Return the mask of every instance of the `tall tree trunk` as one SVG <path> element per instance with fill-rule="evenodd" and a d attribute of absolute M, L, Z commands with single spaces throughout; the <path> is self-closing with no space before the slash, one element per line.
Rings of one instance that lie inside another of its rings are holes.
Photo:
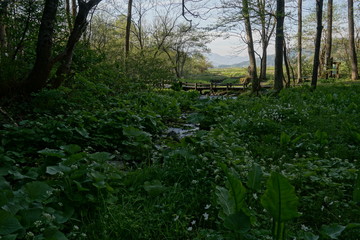
<path fill-rule="evenodd" d="M 286 82 L 286 87 L 288 88 L 290 87 L 291 79 L 290 69 L 290 65 L 287 54 L 287 49 L 286 42 L 284 39 L 284 53 L 283 51 L 284 56 L 284 60 L 286 72 L 287 79 Z"/>
<path fill-rule="evenodd" d="M 72 30 L 72 26 L 73 20 L 70 10 L 70 0 L 66 0 L 65 3 L 65 8 L 66 14 L 68 25 L 69 31 L 71 31 Z"/>
<path fill-rule="evenodd" d="M 331 74 L 330 70 L 332 67 L 331 55 L 332 47 L 332 37 L 333 19 L 333 0 L 328 0 L 327 13 L 327 29 L 326 48 L 326 55 L 325 59 L 326 73 L 326 78 L 328 78 Z"/>
<path fill-rule="evenodd" d="M 53 62 L 61 58 L 61 63 L 56 72 L 55 77 L 51 81 L 51 87 L 56 88 L 60 86 L 65 79 L 66 75 L 70 72 L 70 66 L 71 66 L 74 49 L 77 43 L 80 39 L 86 28 L 88 24 L 87 19 L 89 13 L 91 9 L 103 0 L 91 0 L 87 3 L 82 0 L 79 0 L 78 11 L 72 31 L 67 42 L 66 48 L 64 52 L 59 56 L 58 56 L 56 60 L 52 61 Z"/>
<path fill-rule="evenodd" d="M 257 3 L 259 11 L 259 16 L 261 24 L 261 36 L 262 52 L 260 70 L 260 80 L 266 80 L 267 57 L 267 46 L 268 46 L 266 33 L 266 29 L 265 10 L 265 1 L 263 0 L 258 0 Z"/>
<path fill-rule="evenodd" d="M 25 81 L 24 86 L 24 91 L 29 92 L 34 92 L 39 90 L 46 86 L 47 81 L 51 70 L 51 60 L 53 40 L 54 31 L 54 27 L 55 23 L 59 0 L 46 0 L 45 3 L 39 31 L 36 52 L 36 58 L 34 66 L 28 77 Z"/>
<path fill-rule="evenodd" d="M 6 23 L 5 23 L 7 15 L 7 8 L 9 1 L 4 1 L 0 3 L 0 58 L 5 55 L 7 47 L 6 26 Z"/>
<path fill-rule="evenodd" d="M 72 0 L 72 13 L 73 21 L 74 21 L 77 15 L 77 5 L 76 0 Z"/>
<path fill-rule="evenodd" d="M 249 4 L 248 0 L 242 0 L 243 6 L 242 13 L 244 18 L 245 24 L 245 28 L 247 40 L 247 45 L 249 58 L 250 66 L 250 76 L 252 80 L 252 90 L 253 92 L 257 92 L 260 90 L 261 86 L 260 87 L 260 82 L 257 75 L 256 63 L 254 45 L 252 33 L 252 32 L 249 9 Z"/>
<path fill-rule="evenodd" d="M 298 44 L 298 48 L 297 65 L 297 81 L 298 83 L 302 82 L 302 0 L 298 0 L 298 39 L 297 38 Z"/>
<path fill-rule="evenodd" d="M 266 74 L 267 68 L 267 45 L 266 47 L 264 43 L 262 45 L 262 54 L 260 70 L 260 80 L 266 80 L 267 78 Z"/>
<path fill-rule="evenodd" d="M 322 31 L 323 27 L 322 25 L 323 5 L 323 0 L 316 0 L 316 9 L 317 23 L 317 27 L 315 45 L 315 50 L 313 66 L 312 75 L 311 87 L 315 90 L 317 85 L 318 73 L 319 64 L 320 58 L 321 38 Z"/>
<path fill-rule="evenodd" d="M 348 0 L 348 18 L 349 38 L 349 46 L 351 69 L 351 80 L 356 80 L 359 78 L 358 71 L 357 55 L 356 52 L 355 43 L 354 24 L 354 13 L 353 4 L 354 6 L 353 0 Z"/>
<path fill-rule="evenodd" d="M 127 21 L 126 24 L 125 42 L 125 52 L 126 58 L 129 54 L 130 48 L 130 32 L 131 28 L 132 14 L 132 10 L 133 0 L 129 0 L 128 3 Z"/>
<path fill-rule="evenodd" d="M 277 5 L 276 16 L 277 20 L 276 29 L 275 50 L 275 72 L 274 89 L 279 92 L 283 89 L 283 61 L 284 39 L 284 31 L 283 27 L 284 25 L 285 5 L 285 1 L 283 0 L 277 0 Z"/>

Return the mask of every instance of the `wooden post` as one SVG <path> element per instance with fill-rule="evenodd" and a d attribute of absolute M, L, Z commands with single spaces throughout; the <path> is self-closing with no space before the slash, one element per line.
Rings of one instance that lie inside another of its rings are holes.
<path fill-rule="evenodd" d="M 195 90 L 197 90 L 197 83 L 195 83 Z"/>

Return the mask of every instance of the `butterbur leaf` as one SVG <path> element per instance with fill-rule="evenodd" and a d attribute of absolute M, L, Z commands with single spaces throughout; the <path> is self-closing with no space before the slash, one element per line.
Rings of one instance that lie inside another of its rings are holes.
<path fill-rule="evenodd" d="M 245 200 L 246 194 L 246 190 L 241 181 L 239 178 L 239 174 L 233 169 L 229 169 L 225 166 L 227 165 L 222 164 L 221 167 L 225 173 L 227 177 L 227 184 L 226 184 L 229 190 L 230 198 L 231 201 L 233 201 L 234 210 L 231 214 L 239 211 L 242 210 L 244 211 Z"/>
<path fill-rule="evenodd" d="M 288 144 L 289 142 L 290 144 L 291 139 L 289 135 L 284 132 L 282 132 L 280 138 L 280 144 L 283 146 Z"/>
<path fill-rule="evenodd" d="M 146 181 L 143 186 L 145 191 L 150 195 L 154 196 L 158 196 L 159 195 L 166 191 L 167 188 L 164 186 L 162 184 L 159 180 L 154 180 L 150 182 Z"/>
<path fill-rule="evenodd" d="M 17 218 L 8 212 L 4 211 L 5 210 L 0 209 L 0 235 L 5 235 L 13 233 L 17 231 L 18 230 L 22 229 L 22 227 Z"/>
<path fill-rule="evenodd" d="M 23 188 L 25 193 L 26 193 L 30 200 L 37 201 L 41 201 L 46 199 L 50 196 L 53 189 L 47 184 L 44 182 L 34 181 L 36 182 L 31 182 L 26 184 Z"/>
<path fill-rule="evenodd" d="M 302 237 L 303 237 L 304 240 L 318 240 L 319 238 L 319 236 L 317 235 L 312 234 L 314 233 L 308 232 L 304 232 Z"/>
<path fill-rule="evenodd" d="M 360 171 L 358 171 L 357 177 L 354 188 L 353 195 L 353 201 L 358 202 L 359 204 L 360 200 Z"/>
<path fill-rule="evenodd" d="M 219 214 L 219 217 L 223 220 L 225 220 L 226 216 L 228 216 L 234 213 L 235 213 L 235 208 L 234 203 L 231 198 L 230 195 L 229 190 L 223 187 L 217 186 L 216 187 L 216 191 L 217 201 L 220 206 L 221 206 L 221 210 Z"/>
<path fill-rule="evenodd" d="M 51 149 L 45 148 L 47 149 L 44 149 L 37 152 L 40 153 L 40 154 L 45 156 L 56 157 L 61 158 L 65 157 L 65 153 L 61 150 Z"/>
<path fill-rule="evenodd" d="M 329 225 L 323 225 L 320 230 L 320 232 L 321 234 L 326 236 L 330 238 L 331 239 L 338 239 L 338 238 L 346 228 L 346 226 L 344 226 L 337 224 L 333 224 Z"/>
<path fill-rule="evenodd" d="M 243 211 L 239 211 L 226 217 L 224 221 L 224 226 L 228 229 L 234 231 L 238 231 L 243 233 L 247 232 L 250 228 L 251 223 L 250 222 L 250 217 L 246 215 Z"/>
<path fill-rule="evenodd" d="M 12 234 L 10 235 L 2 236 L 1 240 L 16 240 L 18 235 L 16 234 Z"/>
<path fill-rule="evenodd" d="M 40 220 L 43 212 L 44 211 L 40 208 L 31 208 L 27 209 L 24 209 L 19 211 L 19 215 L 21 216 L 21 222 L 23 226 L 27 228 L 31 226 L 35 221 Z"/>
<path fill-rule="evenodd" d="M 55 175 L 59 173 L 65 173 L 71 171 L 71 168 L 66 166 L 58 165 L 60 166 L 50 166 L 46 167 L 46 173 L 51 175 Z"/>
<path fill-rule="evenodd" d="M 134 137 L 138 140 L 145 140 L 149 139 L 150 136 L 151 138 L 151 134 L 150 134 L 139 129 L 131 126 L 128 126 L 123 128 L 123 134 L 128 137 Z"/>
<path fill-rule="evenodd" d="M 61 146 L 60 148 L 66 152 L 70 154 L 74 154 L 79 152 L 81 151 L 81 147 L 77 145 L 73 144 L 71 144 L 69 145 Z"/>
<path fill-rule="evenodd" d="M 98 152 L 91 154 L 90 157 L 93 161 L 94 160 L 98 162 L 102 162 L 109 161 L 113 158 L 114 158 L 114 156 L 107 152 Z"/>
<path fill-rule="evenodd" d="M 346 230 L 355 229 L 356 228 L 360 228 L 360 223 L 350 223 L 346 226 Z"/>
<path fill-rule="evenodd" d="M 75 131 L 78 132 L 82 137 L 87 138 L 89 138 L 89 134 L 86 129 L 82 128 L 77 128 L 76 126 Z"/>
<path fill-rule="evenodd" d="M 56 229 L 46 229 L 44 233 L 44 235 L 45 239 L 50 240 L 68 240 L 68 239 L 63 233 Z"/>
<path fill-rule="evenodd" d="M 261 199 L 261 204 L 271 215 L 277 222 L 284 222 L 296 217 L 300 215 L 297 210 L 297 207 L 299 202 L 295 192 L 294 188 L 288 181 L 285 177 L 277 173 L 273 172 L 270 177 L 267 184 L 267 189 Z"/>
<path fill-rule="evenodd" d="M 251 189 L 255 191 L 259 190 L 261 186 L 261 181 L 263 174 L 263 173 L 260 166 L 257 164 L 253 164 L 250 171 L 249 171 L 248 175 L 247 186 Z"/>

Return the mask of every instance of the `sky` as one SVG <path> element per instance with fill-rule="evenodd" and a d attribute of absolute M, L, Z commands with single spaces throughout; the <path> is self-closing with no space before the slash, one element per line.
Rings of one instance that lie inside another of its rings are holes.
<path fill-rule="evenodd" d="M 247 56 L 247 53 L 245 43 L 241 41 L 238 37 L 229 37 L 225 39 L 223 37 L 219 37 L 212 42 L 207 45 L 211 50 L 212 53 L 215 53 L 220 55 Z M 205 20 L 200 20 L 188 15 L 187 16 L 195 21 L 200 23 L 200 26 L 206 27 L 209 23 L 214 23 L 217 18 L 216 12 L 212 11 L 209 18 Z M 314 11 L 315 7 L 315 0 L 303 0 L 305 14 L 311 10 Z M 295 11 L 296 13 L 297 0 L 287 0 L 286 2 L 287 6 L 292 5 L 292 8 L 287 8 L 287 11 Z M 176 3 L 181 7 L 181 0 L 153 0 L 160 4 Z M 127 0 L 107 0 L 119 3 L 120 7 L 125 9 Z M 205 2 L 211 6 L 215 4 L 219 4 L 221 0 L 205 0 Z M 297 15 L 293 15 L 294 20 L 290 20 L 290 18 L 287 18 L 286 21 L 291 21 L 292 26 L 296 27 L 297 23 L 296 21 Z M 274 54 L 274 46 L 270 44 L 268 54 Z M 191 0 L 186 0 L 187 6 L 191 9 L 196 9 L 191 7 Z M 334 0 L 334 3 L 345 3 L 345 0 Z M 258 38 L 254 33 L 254 39 Z M 325 7 L 323 11 L 326 11 Z M 198 0 L 194 2 L 199 2 Z M 144 0 L 145 2 L 148 0 Z M 327 2 L 326 0 L 323 2 Z"/>

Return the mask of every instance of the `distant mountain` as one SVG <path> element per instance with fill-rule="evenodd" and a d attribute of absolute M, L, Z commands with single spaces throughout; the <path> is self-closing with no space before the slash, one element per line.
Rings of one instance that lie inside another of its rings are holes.
<path fill-rule="evenodd" d="M 220 55 L 215 53 L 208 53 L 210 54 L 205 54 L 205 55 L 208 60 L 208 61 L 212 63 L 214 67 L 218 67 L 221 65 L 229 65 L 236 64 L 247 61 L 248 59 L 248 57 L 240 56 L 224 55 Z"/>
<path fill-rule="evenodd" d="M 241 68 L 246 67 L 250 65 L 249 61 L 247 60 L 248 61 L 243 61 L 238 63 L 232 64 L 227 64 L 217 65 L 216 67 L 221 68 L 232 68 L 239 67 Z M 268 55 L 267 58 L 267 66 L 274 66 L 275 56 L 276 55 Z M 257 58 L 257 65 L 259 68 L 260 64 L 260 59 Z M 215 67 L 215 65 L 213 66 Z"/>

